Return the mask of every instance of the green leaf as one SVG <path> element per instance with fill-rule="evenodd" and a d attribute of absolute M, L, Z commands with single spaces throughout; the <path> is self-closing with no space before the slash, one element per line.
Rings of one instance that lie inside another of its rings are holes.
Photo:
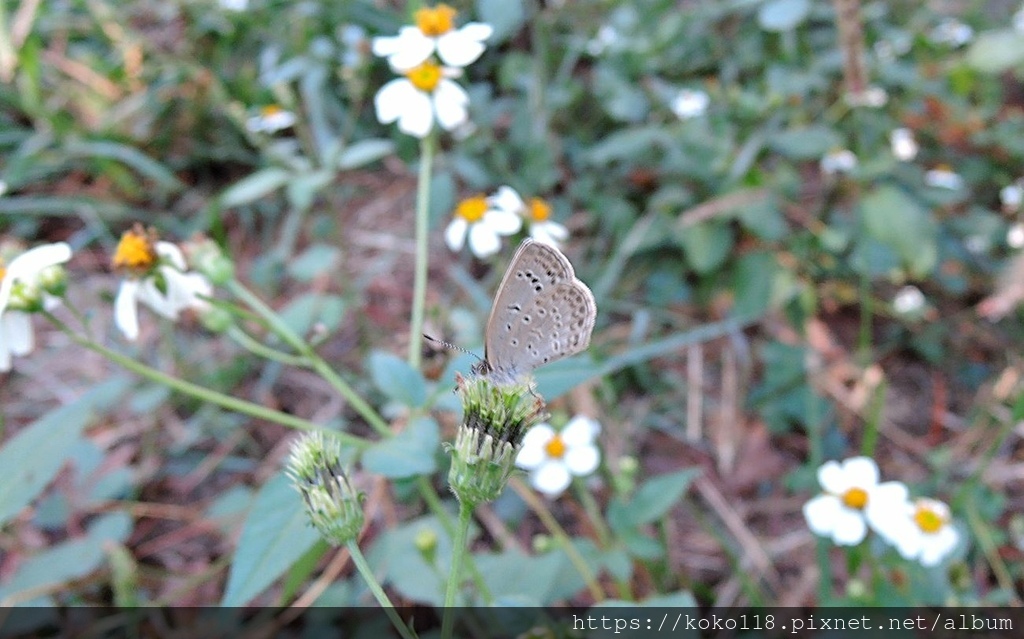
<path fill-rule="evenodd" d="M 366 139 L 348 145 L 339 155 L 337 159 L 337 168 L 343 170 L 358 168 L 364 166 L 388 156 L 394 152 L 394 142 L 387 139 Z"/>
<path fill-rule="evenodd" d="M 537 385 L 537 392 L 549 401 L 561 396 L 583 383 L 601 375 L 592 357 L 586 354 L 557 361 L 539 368 L 534 374 L 534 378 Z"/>
<path fill-rule="evenodd" d="M 769 140 L 769 145 L 777 152 L 790 159 L 801 160 L 819 159 L 829 151 L 840 146 L 842 141 L 839 135 L 831 128 L 821 125 L 813 125 L 792 128 L 775 133 Z"/>
<path fill-rule="evenodd" d="M 778 267 L 774 253 L 764 251 L 746 254 L 739 258 L 734 274 L 732 288 L 735 295 L 735 302 L 732 311 L 734 316 L 741 318 L 752 318 L 761 316 L 768 309 L 771 299 L 773 284 Z"/>
<path fill-rule="evenodd" d="M 1024 65 L 1024 35 L 1014 29 L 1003 29 L 983 32 L 970 46 L 966 54 L 966 61 L 972 67 L 984 73 L 999 74 Z"/>
<path fill-rule="evenodd" d="M 390 438 L 376 443 L 365 450 L 362 457 L 363 467 L 371 472 L 395 479 L 406 478 L 432 473 L 437 469 L 436 456 L 440 440 L 440 430 L 436 421 L 429 417 L 420 417 L 410 422 L 405 430 Z"/>
<path fill-rule="evenodd" d="M 522 0 L 476 0 L 476 11 L 481 21 L 493 26 L 494 32 L 488 42 L 488 46 L 493 46 L 506 40 L 517 32 L 522 26 L 525 20 L 525 10 Z"/>
<path fill-rule="evenodd" d="M 341 257 L 341 251 L 337 246 L 319 243 L 314 243 L 309 246 L 300 254 L 289 261 L 287 265 L 288 274 L 297 280 L 307 282 L 329 271 L 337 270 Z"/>
<path fill-rule="evenodd" d="M 451 559 L 451 541 L 442 524 L 434 516 L 426 516 L 385 531 L 374 543 L 366 554 L 368 562 L 382 581 L 387 581 L 404 599 L 436 606 L 443 604 L 446 579 Z M 423 555 L 417 548 L 417 537 L 431 536 L 436 542 L 434 561 L 428 564 Z M 469 539 L 475 538 L 475 531 L 471 528 Z"/>
<path fill-rule="evenodd" d="M 868 234 L 894 250 L 907 265 L 915 276 L 926 276 L 936 265 L 938 256 L 936 224 L 928 212 L 914 199 L 895 186 L 882 185 L 867 194 L 861 201 L 862 218 Z"/>
<path fill-rule="evenodd" d="M 68 143 L 63 149 L 71 157 L 94 157 L 112 159 L 123 163 L 154 182 L 165 191 L 174 192 L 184 188 L 184 184 L 166 167 L 146 155 L 134 147 L 110 141 L 77 141 Z"/>
<path fill-rule="evenodd" d="M 220 199 L 221 206 L 228 208 L 250 203 L 286 185 L 292 177 L 291 173 L 283 169 L 275 167 L 271 167 L 259 171 L 237 182 L 222 193 Z"/>
<path fill-rule="evenodd" d="M 496 598 L 514 600 L 521 605 L 542 606 L 554 603 L 555 599 L 574 594 L 570 592 L 557 593 L 552 590 L 563 572 L 573 570 L 564 552 L 560 550 L 533 556 L 525 555 L 513 549 L 499 554 L 490 554 L 482 553 L 474 555 L 474 559 L 491 592 Z M 574 589 L 578 590 L 584 584 L 579 580 Z"/>
<path fill-rule="evenodd" d="M 117 377 L 98 386 L 71 403 L 53 410 L 20 431 L 0 449 L 0 466 L 3 470 L 4 478 L 0 485 L 0 525 L 7 523 L 43 491 L 63 465 L 79 442 L 81 433 L 94 415 L 94 411 L 110 404 L 128 389 L 129 383 L 125 377 Z"/>
<path fill-rule="evenodd" d="M 280 473 L 266 483 L 257 495 L 243 527 L 229 572 L 227 587 L 220 605 L 228 607 L 245 605 L 268 587 L 306 553 L 321 538 L 308 523 L 301 497 L 284 474 Z"/>
<path fill-rule="evenodd" d="M 411 408 L 415 408 L 423 406 L 427 398 L 426 382 L 422 375 L 414 369 L 403 359 L 393 354 L 378 350 L 370 354 L 368 367 L 373 381 L 377 388 L 389 398 Z"/>
<path fill-rule="evenodd" d="M 345 308 L 345 301 L 337 295 L 309 292 L 296 298 L 280 311 L 281 318 L 292 330 L 301 335 L 306 333 L 317 323 L 322 323 L 327 332 L 335 330 L 343 319 Z"/>
<path fill-rule="evenodd" d="M 689 263 L 696 272 L 703 275 L 713 271 L 723 264 L 730 254 L 733 247 L 733 235 L 729 226 L 716 222 L 703 222 L 679 230 L 676 234 L 677 240 L 684 250 Z"/>
<path fill-rule="evenodd" d="M 334 179 L 334 172 L 330 170 L 320 170 L 313 172 L 293 175 L 286 185 L 286 191 L 288 200 L 294 209 L 300 211 L 307 211 L 311 206 L 318 192 Z"/>
<path fill-rule="evenodd" d="M 773 32 L 789 31 L 802 24 L 809 14 L 811 6 L 808 0 L 770 0 L 761 5 L 758 14 L 758 22 L 762 29 Z"/>
<path fill-rule="evenodd" d="M 614 599 L 610 599 L 594 604 L 591 608 L 649 607 L 662 608 L 697 608 L 698 603 L 690 591 L 677 591 L 676 592 L 653 596 L 636 602 Z M 690 637 L 696 637 L 696 633 L 691 633 Z"/>
<path fill-rule="evenodd" d="M 691 483 L 700 473 L 700 469 L 688 469 L 657 476 L 644 483 L 628 503 L 618 499 L 614 500 L 609 507 L 608 516 L 609 524 L 617 530 L 625 530 L 653 522 L 665 516 L 672 507 L 686 491 Z"/>

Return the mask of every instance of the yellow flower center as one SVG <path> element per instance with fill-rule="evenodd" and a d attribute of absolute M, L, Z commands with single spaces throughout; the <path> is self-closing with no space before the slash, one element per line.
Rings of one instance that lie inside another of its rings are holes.
<path fill-rule="evenodd" d="M 863 489 L 854 487 L 847 490 L 841 497 L 843 504 L 850 508 L 857 509 L 862 509 L 867 505 L 868 499 L 868 493 Z"/>
<path fill-rule="evenodd" d="M 0 260 L 0 281 L 2 281 L 6 275 L 6 268 L 5 268 L 3 260 Z"/>
<path fill-rule="evenodd" d="M 260 111 L 261 116 L 265 118 L 269 118 L 280 114 L 284 112 L 284 109 L 278 105 L 272 104 L 273 105 L 268 105 L 261 108 Z"/>
<path fill-rule="evenodd" d="M 556 434 L 545 444 L 545 451 L 550 458 L 555 459 L 559 459 L 563 457 L 566 452 L 567 448 L 566 444 L 560 436 Z"/>
<path fill-rule="evenodd" d="M 113 268 L 122 268 L 134 271 L 144 271 L 149 269 L 157 262 L 157 255 L 154 244 L 154 238 L 152 234 L 147 234 L 140 225 L 136 225 L 132 230 L 124 231 L 112 260 Z"/>
<path fill-rule="evenodd" d="M 414 15 L 416 25 L 427 37 L 436 37 L 445 34 L 453 29 L 453 23 L 457 13 L 455 9 L 448 5 L 442 3 L 433 8 L 428 7 L 417 10 Z"/>
<path fill-rule="evenodd" d="M 550 217 L 551 211 L 551 206 L 542 198 L 535 197 L 530 199 L 528 206 L 528 215 L 533 222 L 544 222 Z"/>
<path fill-rule="evenodd" d="M 415 87 L 427 93 L 432 93 L 440 81 L 442 77 L 441 67 L 435 63 L 428 61 L 406 72 L 406 76 Z"/>
<path fill-rule="evenodd" d="M 913 517 L 914 521 L 921 530 L 926 533 L 935 533 L 939 531 L 946 522 L 943 516 L 931 508 L 926 504 L 919 504 L 915 508 Z"/>
<path fill-rule="evenodd" d="M 484 195 L 480 195 L 468 198 L 459 203 L 455 211 L 455 215 L 462 218 L 471 224 L 481 220 L 488 209 L 488 204 Z"/>

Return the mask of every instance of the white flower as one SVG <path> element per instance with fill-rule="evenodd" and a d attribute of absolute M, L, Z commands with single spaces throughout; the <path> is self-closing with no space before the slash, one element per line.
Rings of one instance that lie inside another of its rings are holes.
<path fill-rule="evenodd" d="M 568 231 L 565 226 L 550 219 L 551 205 L 543 199 L 536 197 L 530 198 L 528 203 L 524 202 L 517 192 L 509 186 L 501 186 L 494 195 L 489 198 L 489 203 L 501 210 L 510 212 L 525 219 L 528 223 L 530 236 L 539 242 L 545 243 L 558 248 L 561 242 L 568 238 Z"/>
<path fill-rule="evenodd" d="M 46 294 L 43 280 L 50 269 L 68 261 L 72 253 L 69 245 L 63 242 L 38 246 L 15 257 L 5 268 L 0 262 L 0 371 L 10 371 L 12 356 L 25 356 L 34 348 L 34 337 L 28 308 L 21 308 L 24 303 L 41 303 L 45 309 L 56 303 L 56 299 Z"/>
<path fill-rule="evenodd" d="M 879 483 L 879 471 L 874 461 L 867 457 L 854 457 L 839 463 L 835 461 L 826 462 L 818 470 L 819 483 L 825 492 L 807 502 L 803 508 L 803 513 L 810 529 L 817 535 L 830 537 L 835 544 L 849 546 L 858 544 L 865 538 L 869 524 L 874 528 L 877 520 L 891 516 L 895 509 L 905 502 L 908 490 L 902 483 L 896 482 Z"/>
<path fill-rule="evenodd" d="M 607 24 L 603 24 L 599 29 L 595 37 L 589 40 L 586 45 L 586 52 L 590 55 L 596 57 L 600 55 L 613 46 L 619 43 L 621 39 L 617 30 L 614 26 Z"/>
<path fill-rule="evenodd" d="M 887 518 L 880 520 L 875 530 L 892 545 L 906 559 L 919 561 L 923 566 L 930 567 L 938 565 L 954 550 L 959 542 L 960 535 L 952 524 L 950 509 L 945 503 L 933 499 L 919 498 L 912 501 L 906 501 Z"/>
<path fill-rule="evenodd" d="M 8 188 L 8 184 L 4 180 L 0 180 L 0 197 L 1 197 L 7 193 Z"/>
<path fill-rule="evenodd" d="M 240 12 L 248 10 L 248 0 L 219 0 L 220 8 L 230 11 Z"/>
<path fill-rule="evenodd" d="M 137 303 L 141 302 L 166 319 L 177 320 L 181 312 L 190 309 L 202 310 L 208 307 L 208 302 L 202 298 L 212 296 L 212 286 L 204 275 L 194 272 L 188 272 L 183 254 L 177 246 L 168 242 L 153 242 L 137 229 L 124 234 L 114 259 L 114 265 L 138 271 L 141 275 L 128 278 L 122 281 L 115 299 L 115 323 L 128 340 L 136 340 L 139 332 Z"/>
<path fill-rule="evenodd" d="M 887 104 L 888 99 L 888 95 L 885 89 L 877 86 L 869 86 L 862 91 L 855 93 L 847 93 L 845 97 L 847 104 L 853 107 L 861 107 L 878 108 Z"/>
<path fill-rule="evenodd" d="M 420 138 L 426 137 L 432 129 L 435 119 L 442 128 L 450 131 L 467 122 L 469 97 L 462 87 L 448 78 L 455 77 L 461 72 L 457 69 L 440 66 L 431 62 L 425 62 L 419 66 L 408 71 L 405 77 L 395 79 L 387 83 L 379 90 L 374 99 L 377 117 L 381 123 L 388 124 L 397 121 L 399 129 L 405 133 Z"/>
<path fill-rule="evenodd" d="M 600 431 L 600 424 L 593 419 L 577 415 L 559 433 L 546 423 L 538 424 L 529 430 L 524 437 L 522 447 L 516 459 L 516 465 L 530 471 L 530 481 L 534 488 L 552 498 L 561 494 L 569 485 L 573 476 L 582 477 L 590 474 L 599 466 L 600 452 L 594 440 Z"/>
<path fill-rule="evenodd" d="M 497 253 L 501 246 L 501 237 L 513 234 L 519 231 L 522 225 L 522 220 L 517 214 L 491 205 L 484 196 L 479 195 L 464 200 L 457 206 L 452 219 L 445 231 L 445 240 L 451 251 L 459 251 L 465 243 L 468 234 L 470 250 L 479 258 L 485 258 Z"/>
<path fill-rule="evenodd" d="M 288 128 L 294 125 L 296 121 L 296 117 L 294 113 L 283 109 L 276 105 L 262 107 L 259 114 L 251 117 L 247 120 L 246 125 L 247 130 L 254 133 L 266 133 L 271 134 Z"/>
<path fill-rule="evenodd" d="M 1013 212 L 1019 209 L 1024 198 L 1024 187 L 1019 179 L 1017 182 L 1003 187 L 1000 191 L 1000 200 L 1004 211 Z"/>
<path fill-rule="evenodd" d="M 908 161 L 912 160 L 917 156 L 919 149 L 918 145 L 911 130 L 907 128 L 896 128 L 890 134 L 890 142 L 893 155 L 900 161 Z"/>
<path fill-rule="evenodd" d="M 355 68 L 361 65 L 366 51 L 367 35 L 365 29 L 358 25 L 352 24 L 346 24 L 339 29 L 339 39 L 343 46 L 343 52 L 341 58 L 342 66 L 348 69 Z"/>
<path fill-rule="evenodd" d="M 681 89 L 671 101 L 670 108 L 677 117 L 681 119 L 690 119 L 704 115 L 710 103 L 710 97 L 706 92 L 699 90 Z"/>
<path fill-rule="evenodd" d="M 958 174 L 947 167 L 942 166 L 926 171 L 924 177 L 924 181 L 926 185 L 936 188 L 942 188 L 952 190 L 958 190 L 962 188 L 964 184 L 963 178 Z"/>
<path fill-rule="evenodd" d="M 851 151 L 847 149 L 839 149 L 828 152 L 821 160 L 820 163 L 821 171 L 827 175 L 833 175 L 839 173 L 847 173 L 853 170 L 857 166 L 858 162 L 856 155 Z"/>
<path fill-rule="evenodd" d="M 897 313 L 904 315 L 912 315 L 917 313 L 923 309 L 925 305 L 925 298 L 922 292 L 915 286 L 909 285 L 901 288 L 895 295 L 892 302 L 893 308 Z"/>
<path fill-rule="evenodd" d="M 432 8 L 421 8 L 415 12 L 416 26 L 408 26 L 401 28 L 397 36 L 374 38 L 372 44 L 373 54 L 386 58 L 393 69 L 400 72 L 410 70 L 424 63 L 435 51 L 445 66 L 464 67 L 478 59 L 485 49 L 485 42 L 493 33 L 492 27 L 484 23 L 471 22 L 458 29 L 454 29 L 454 19 L 458 12 L 444 3 Z"/>
<path fill-rule="evenodd" d="M 974 32 L 972 27 L 955 19 L 946 19 L 934 28 L 931 34 L 932 41 L 938 44 L 948 45 L 954 47 L 959 47 L 969 42 L 973 39 Z"/>
<path fill-rule="evenodd" d="M 1019 222 L 1014 224 L 1008 229 L 1007 236 L 1007 244 L 1012 248 L 1018 249 L 1024 247 L 1024 224 Z"/>

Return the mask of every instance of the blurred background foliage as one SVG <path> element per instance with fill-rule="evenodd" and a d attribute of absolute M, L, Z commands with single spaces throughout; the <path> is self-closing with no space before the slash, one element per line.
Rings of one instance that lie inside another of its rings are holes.
<path fill-rule="evenodd" d="M 599 311 L 591 362 L 538 375 L 548 400 L 573 389 L 553 410 L 599 414 L 605 430 L 607 490 L 621 492 L 619 459 L 639 459 L 641 478 L 699 465 L 716 483 L 673 511 L 657 506 L 655 530 L 616 555 L 591 556 L 619 581 L 635 580 L 638 597 L 686 590 L 705 602 L 805 603 L 820 594 L 800 579 L 814 560 L 809 533 L 798 548 L 786 546 L 786 533 L 804 529 L 793 494 L 815 490 L 813 471 L 823 459 L 874 449 L 885 471 L 948 498 L 977 542 L 937 584 L 913 574 L 922 590 L 901 601 L 1004 603 L 1019 596 L 1023 548 L 1021 336 L 1019 247 L 1008 243 L 1022 210 L 1001 201 L 1000 190 L 1024 178 L 1024 38 L 1013 2 L 813 2 L 809 0 L 476 1 L 451 4 L 496 28 L 484 57 L 466 71 L 473 124 L 444 139 L 432 183 L 431 330 L 462 345 L 476 345 L 501 269 L 447 252 L 439 234 L 459 197 L 505 185 L 547 198 L 573 234 L 565 251 L 596 296 Z M 118 235 L 134 221 L 156 226 L 167 239 L 208 233 L 229 249 L 244 276 L 274 299 L 293 329 L 315 333 L 321 353 L 378 405 L 401 406 L 388 382 L 400 372 L 382 351 L 403 352 L 411 277 L 412 206 L 417 144 L 374 118 L 371 97 L 391 73 L 369 50 L 369 37 L 392 34 L 408 20 L 409 8 L 381 2 L 23 0 L 4 4 L 0 44 L 0 230 L 28 241 L 66 239 L 77 249 L 78 298 L 108 297 L 116 284 L 104 268 Z M 2 380 L 5 439 L 39 418 L 50 432 L 35 445 L 72 462 L 30 511 L 22 510 L 47 483 L 5 503 L 1 595 L 61 595 L 65 601 L 219 602 L 241 517 L 282 458 L 288 434 L 117 376 L 93 359 L 68 361 L 66 344 Z M 276 363 L 255 365 L 243 350 L 194 328 L 148 336 L 152 348 L 127 346 L 136 356 L 199 383 L 358 432 L 366 429 L 325 387 Z M 370 541 L 378 554 L 403 551 L 416 563 L 415 533 L 438 525 L 416 519 L 415 475 L 443 477 L 443 456 L 402 477 L 392 469 L 393 494 L 370 482 L 367 489 L 383 510 Z M 864 104 L 851 104 L 835 9 L 845 5 L 858 8 L 863 32 Z M 290 576 L 262 602 L 290 602 L 325 552 L 310 539 L 308 554 L 263 573 Z M 493 506 L 528 548 L 533 531 L 521 499 L 513 495 Z M 385 579 L 407 601 L 433 601 L 441 590 L 392 570 Z M 889 137 L 896 128 L 909 128 L 921 149 L 912 160 L 895 158 Z M 440 352 L 436 371 L 427 369 L 432 401 L 443 401 L 453 377 Z M 676 114 L 681 90 L 707 94 L 707 111 L 690 118 Z M 295 114 L 294 125 L 277 132 L 259 128 L 269 106 Z M 358 580 L 337 580 L 327 602 L 359 601 Z M 752 576 L 735 574 L 755 537 L 765 558 Z M 553 579 L 542 603 L 573 597 L 581 585 Z M 823 171 L 823 159 L 843 149 L 857 157 L 848 171 Z M 893 297 L 908 284 L 923 292 L 923 303 L 901 312 Z M 249 602 L 270 583 L 227 586 L 233 603 Z M 428 426 L 411 450 L 436 455 L 439 439 Z M 954 188 L 934 185 L 927 173 L 940 167 L 961 176 Z M 953 20 L 970 27 L 970 38 L 951 37 Z M 271 501 L 283 490 L 269 483 L 258 498 Z M 67 398 L 104 381 L 72 405 Z M 101 327 L 105 309 L 87 306 Z M 73 417 L 47 411 L 62 402 Z M 493 571 L 512 570 L 495 554 Z"/>

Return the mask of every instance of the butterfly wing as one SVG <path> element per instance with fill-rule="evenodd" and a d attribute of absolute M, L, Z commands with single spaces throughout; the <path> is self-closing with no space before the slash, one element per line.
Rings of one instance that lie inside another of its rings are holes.
<path fill-rule="evenodd" d="M 587 348 L 596 317 L 596 304 L 588 287 L 575 277 L 574 271 L 567 258 L 552 246 L 527 239 L 518 249 L 498 289 L 487 324 L 485 338 L 485 359 L 489 370 L 502 381 L 512 381 L 519 375 L 530 372 L 539 366 L 579 352 Z"/>

